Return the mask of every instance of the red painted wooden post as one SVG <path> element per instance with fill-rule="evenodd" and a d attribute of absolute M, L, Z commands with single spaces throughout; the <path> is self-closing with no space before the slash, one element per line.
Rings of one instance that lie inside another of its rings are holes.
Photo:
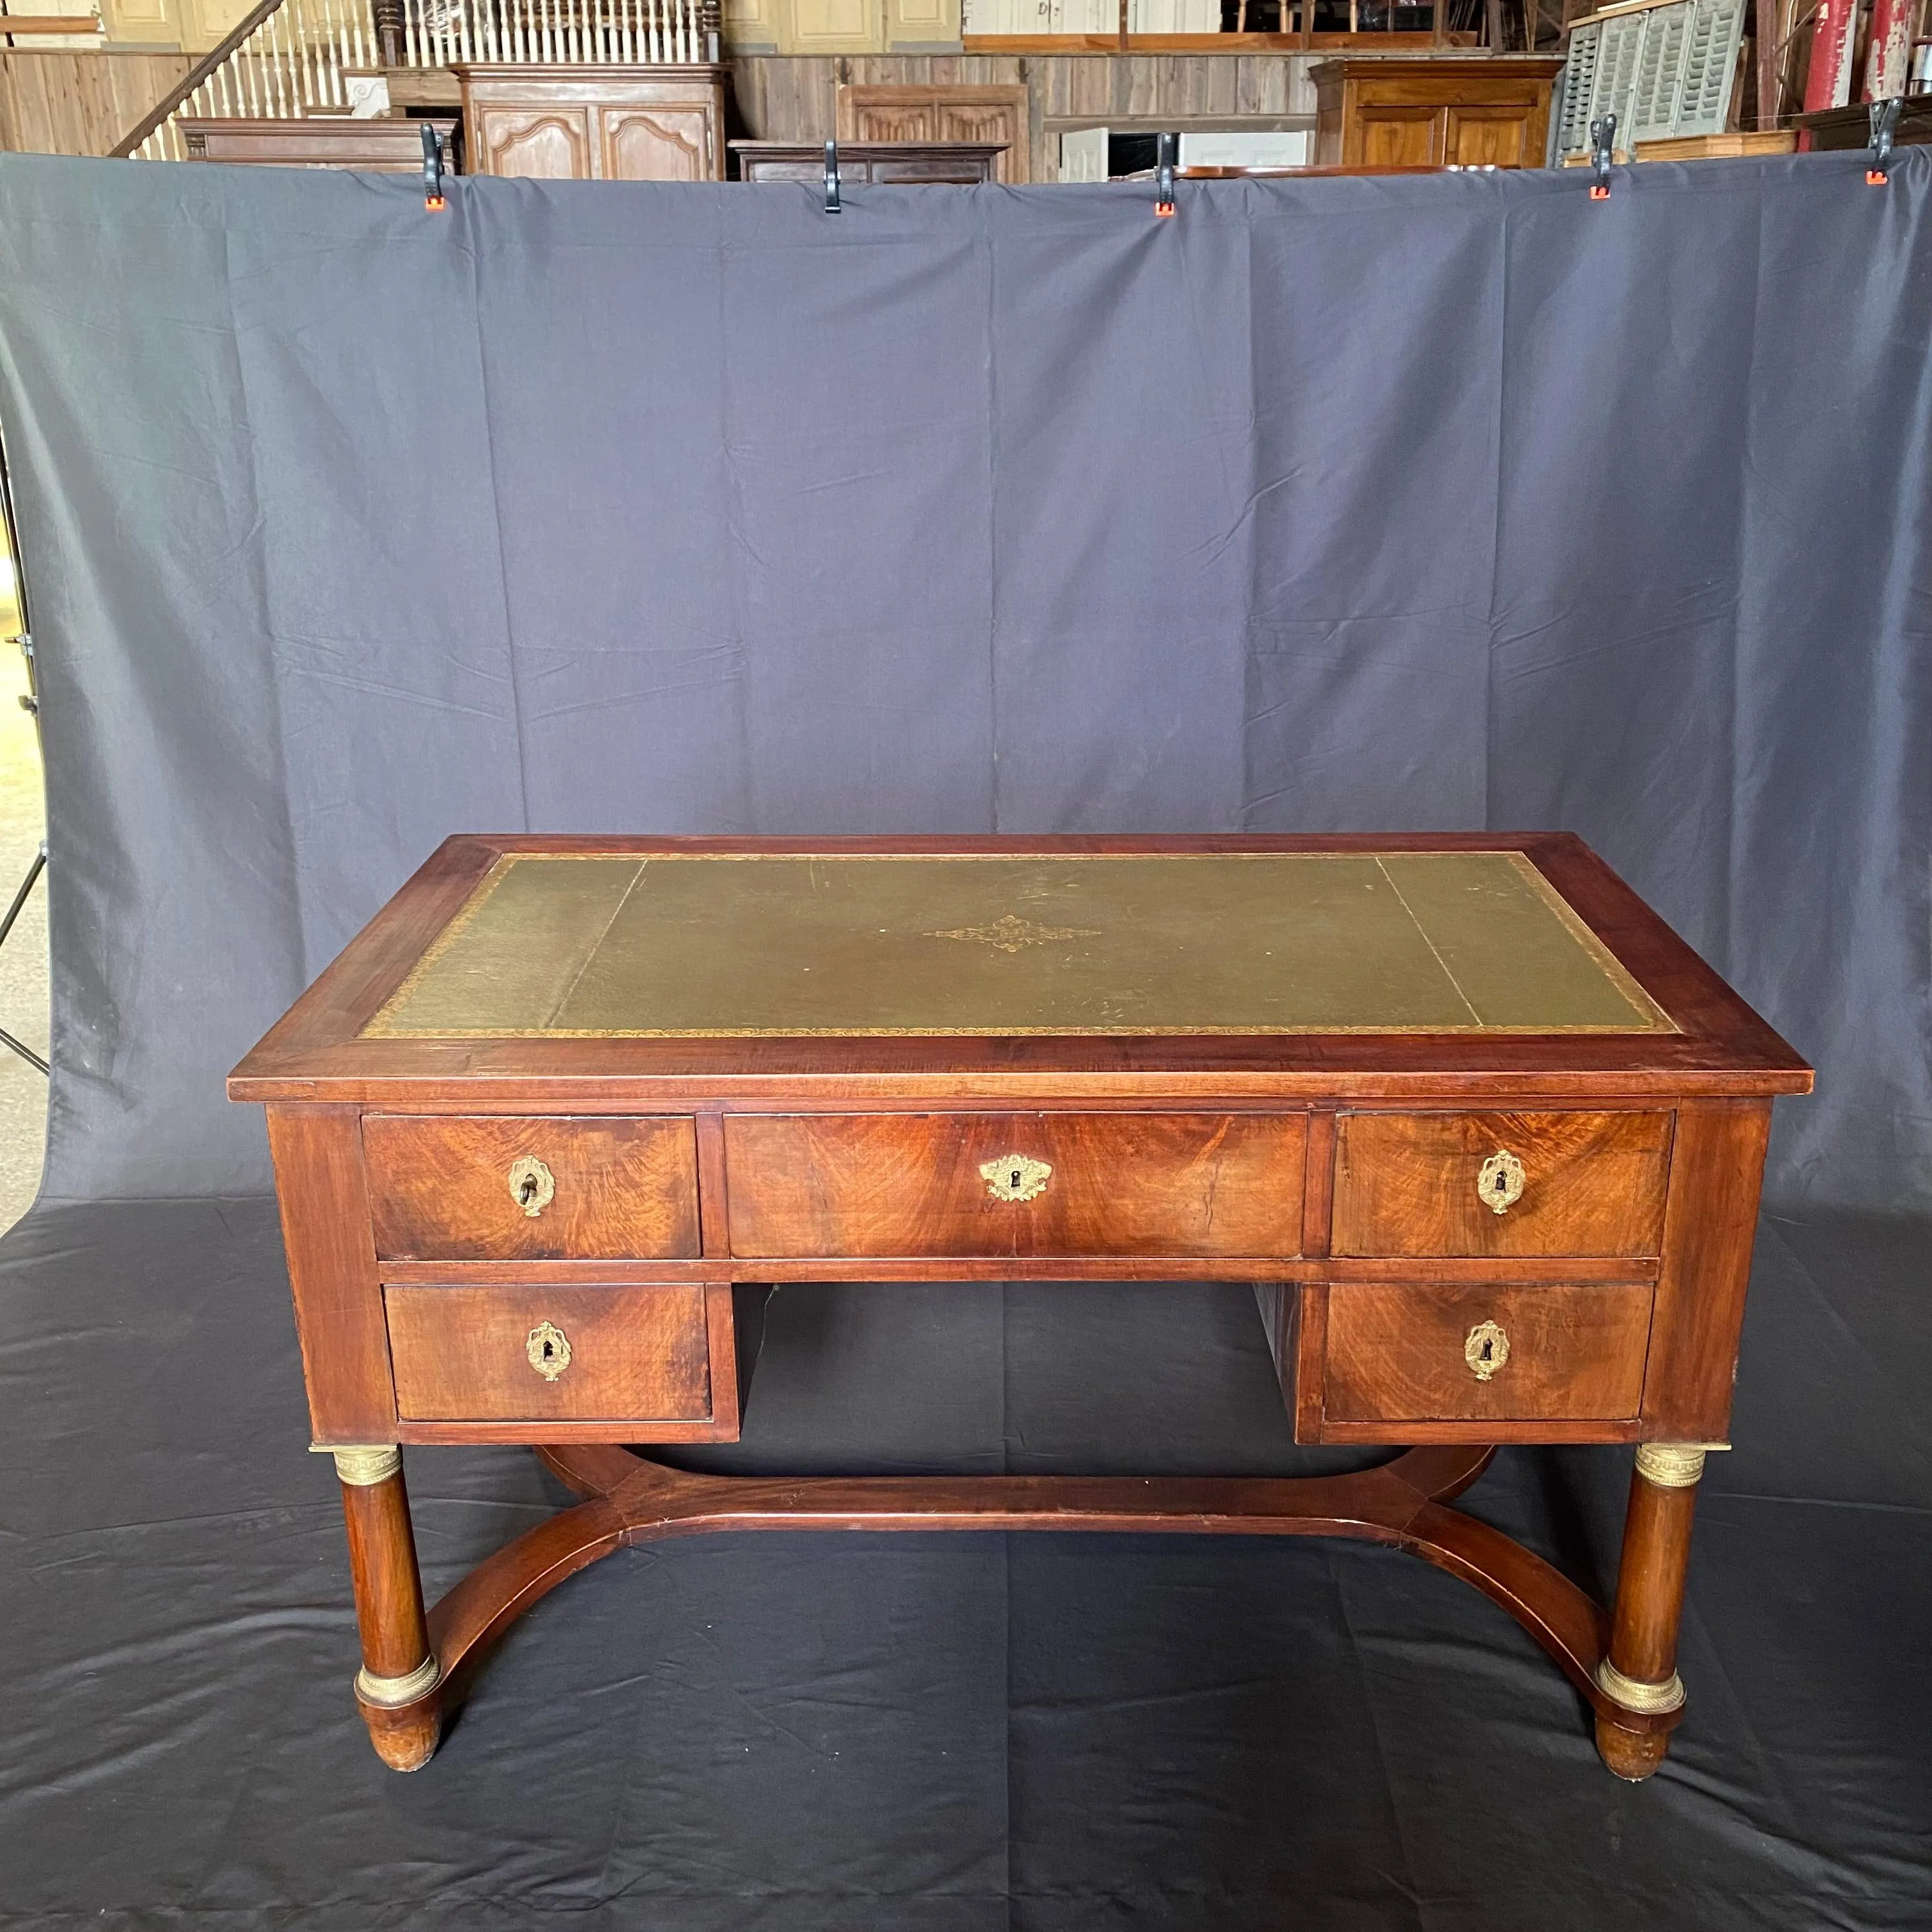
<path fill-rule="evenodd" d="M 1850 100 L 1853 38 L 1851 29 L 1856 17 L 1856 0 L 1820 0 L 1815 20 L 1804 105 L 1807 112 L 1847 105 Z"/>
<path fill-rule="evenodd" d="M 1873 0 L 1873 15 L 1862 96 L 1865 101 L 1880 100 L 1904 95 L 1906 90 L 1911 50 L 1913 16 L 1917 10 L 1916 0 Z"/>

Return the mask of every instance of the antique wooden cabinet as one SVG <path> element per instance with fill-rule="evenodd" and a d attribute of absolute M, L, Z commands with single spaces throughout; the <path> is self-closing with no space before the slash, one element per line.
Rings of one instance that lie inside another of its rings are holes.
<path fill-rule="evenodd" d="M 295 118 L 182 118 L 176 122 L 188 160 L 283 166 L 338 168 L 362 172 L 421 175 L 424 164 L 422 132 L 425 120 L 397 116 L 358 118 L 340 115 Z M 427 124 L 435 128 L 446 169 L 455 172 L 461 164 L 458 120 L 452 116 L 428 116 Z"/>
<path fill-rule="evenodd" d="M 1559 58 L 1501 56 L 1451 58 L 1362 56 L 1320 62 L 1310 70 L 1317 97 L 1316 164 L 1325 165 L 1446 165 L 1461 166 L 1540 167 L 1544 165 L 1552 86 L 1564 64 Z"/>
<path fill-rule="evenodd" d="M 1473 1583 L 1526 1625 L 1591 1706 L 1604 1761 L 1633 1778 L 1655 1768 L 1684 1702 L 1674 1658 L 1696 1486 L 1707 1452 L 1725 1443 L 1772 1098 L 1810 1088 L 1805 1064 L 1577 840 L 1559 835 L 798 841 L 456 838 L 442 848 L 236 1070 L 231 1094 L 266 1103 L 314 1432 L 341 1476 L 364 1657 L 356 1696 L 386 1762 L 421 1765 L 482 1651 L 507 1623 L 577 1568 L 624 1544 L 717 1528 L 1128 1530 L 1363 1537 L 1409 1550 Z M 1299 1441 L 1401 1446 L 1406 1453 L 1357 1474 L 1299 1479 L 1040 1477 L 797 1480 L 692 1476 L 622 1446 L 738 1437 L 766 1295 L 788 1281 L 1211 1279 L 1251 1283 Z M 1503 1442 L 1637 1445 L 1621 1574 L 1608 1611 L 1543 1559 L 1449 1504 Z M 399 1445 L 527 1442 L 584 1500 L 490 1558 L 424 1613 Z"/>
<path fill-rule="evenodd" d="M 1001 149 L 995 178 L 1009 184 L 1028 182 L 1031 147 L 1028 88 L 1024 85 L 959 83 L 920 84 L 852 83 L 838 88 L 836 106 L 836 134 L 841 142 L 991 144 Z"/>
<path fill-rule="evenodd" d="M 728 67 L 692 63 L 652 65 L 460 64 L 454 69 L 460 80 L 467 170 L 473 173 L 553 178 L 682 182 L 723 180 Z"/>
<path fill-rule="evenodd" d="M 963 142 L 840 142 L 837 149 L 840 178 L 844 183 L 974 185 L 996 179 L 996 164 L 1003 151 L 994 145 Z M 748 182 L 792 181 L 822 183 L 826 170 L 823 145 L 740 140 L 729 143 L 741 180 Z"/>

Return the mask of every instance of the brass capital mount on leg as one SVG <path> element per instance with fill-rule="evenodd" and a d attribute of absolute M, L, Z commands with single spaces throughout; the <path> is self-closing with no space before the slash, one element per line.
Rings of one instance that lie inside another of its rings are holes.
<path fill-rule="evenodd" d="M 1707 1453 L 1728 1447 L 1720 1444 L 1683 1444 L 1648 1442 L 1638 1445 L 1635 1464 L 1638 1472 L 1654 1485 L 1665 1488 L 1694 1487 L 1701 1480 Z"/>
<path fill-rule="evenodd" d="M 332 1454 L 338 1477 L 344 1484 L 356 1487 L 374 1487 L 398 1474 L 401 1468 L 400 1451 L 395 1445 L 362 1445 L 331 1448 L 317 1445 L 311 1453 Z"/>

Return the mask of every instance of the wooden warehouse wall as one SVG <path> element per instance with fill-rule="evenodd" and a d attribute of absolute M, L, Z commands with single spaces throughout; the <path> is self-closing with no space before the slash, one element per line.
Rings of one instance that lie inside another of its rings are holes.
<path fill-rule="evenodd" d="M 1312 127 L 1316 104 L 1306 58 L 1277 55 L 1235 57 L 1220 55 L 1050 56 L 854 55 L 803 56 L 736 54 L 732 59 L 734 121 L 754 138 L 818 142 L 834 132 L 836 91 L 840 84 L 1021 84 L 1029 89 L 1033 179 L 1058 178 L 1059 135 L 1070 128 L 1104 124 L 1177 128 L 1238 124 L 1252 129 Z M 188 71 L 188 55 L 100 50 L 0 51 L 0 149 L 102 154 Z"/>
<path fill-rule="evenodd" d="M 192 57 L 179 52 L 139 52 L 101 50 L 0 50 L 0 150 L 103 155 L 188 71 Z"/>
<path fill-rule="evenodd" d="M 1158 127 L 1178 130 L 1237 124 L 1252 130 L 1313 127 L 1316 107 L 1307 58 L 1289 56 L 840 56 L 814 57 L 737 54 L 731 58 L 735 116 L 752 138 L 817 142 L 833 133 L 836 88 L 841 84 L 1022 84 L 1030 90 L 1033 180 L 1052 182 L 1058 177 L 1060 134 L 1069 128 L 1096 125 Z"/>

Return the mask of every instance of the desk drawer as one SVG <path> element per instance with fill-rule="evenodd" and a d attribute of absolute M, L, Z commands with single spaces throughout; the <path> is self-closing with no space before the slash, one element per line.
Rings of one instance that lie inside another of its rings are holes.
<path fill-rule="evenodd" d="M 398 1414 L 404 1421 L 699 1421 L 711 1416 L 712 1400 L 705 1288 L 698 1283 L 617 1287 L 559 1287 L 487 1285 L 390 1286 L 384 1291 Z"/>
<path fill-rule="evenodd" d="M 1672 1117 L 1666 1112 L 1450 1114 L 1345 1113 L 1337 1124 L 1331 1252 L 1346 1256 L 1656 1256 L 1660 1250 Z"/>
<path fill-rule="evenodd" d="M 1649 1282 L 1430 1286 L 1348 1282 L 1328 1288 L 1324 1384 L 1324 1420 L 1340 1423 L 1634 1418 L 1641 1405 L 1653 1292 Z"/>
<path fill-rule="evenodd" d="M 362 1126 L 376 1256 L 385 1259 L 466 1260 L 690 1258 L 699 1252 L 694 1131 L 688 1118 L 442 1117 L 368 1114 Z"/>
<path fill-rule="evenodd" d="M 964 1114 L 727 1118 L 725 1130 L 734 1253 L 739 1257 L 1152 1255 L 1288 1256 L 1300 1252 L 1306 1116 L 1294 1114 Z"/>

